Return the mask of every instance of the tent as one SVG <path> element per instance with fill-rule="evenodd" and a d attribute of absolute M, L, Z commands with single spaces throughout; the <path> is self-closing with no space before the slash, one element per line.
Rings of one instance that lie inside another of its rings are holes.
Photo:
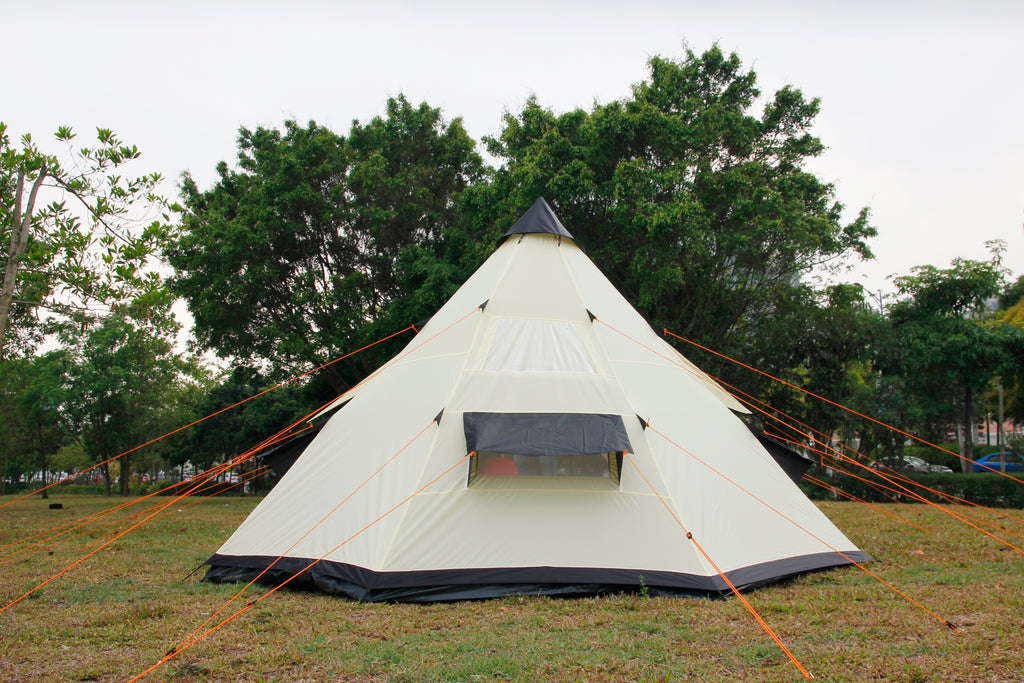
<path fill-rule="evenodd" d="M 660 337 L 590 261 L 542 198 L 507 233 L 496 250 L 419 332 L 404 350 L 336 402 L 334 413 L 272 491 L 207 563 L 209 580 L 281 582 L 291 577 L 322 590 L 363 600 L 434 601 L 493 597 L 508 594 L 582 595 L 639 589 L 654 594 L 721 594 L 730 591 L 725 576 L 741 591 L 798 574 L 868 560 L 804 495 L 736 414 L 746 409 Z"/>

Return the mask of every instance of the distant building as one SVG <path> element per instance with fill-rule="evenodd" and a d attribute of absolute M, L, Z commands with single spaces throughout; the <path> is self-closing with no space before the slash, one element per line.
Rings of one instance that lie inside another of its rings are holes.
<path fill-rule="evenodd" d="M 973 441 L 975 445 L 997 445 L 998 441 L 998 420 L 989 420 L 978 423 L 974 433 L 974 437 Z M 1003 435 L 1004 443 L 1011 437 L 1020 437 L 1024 431 L 1021 426 L 1010 420 L 1003 422 Z"/>

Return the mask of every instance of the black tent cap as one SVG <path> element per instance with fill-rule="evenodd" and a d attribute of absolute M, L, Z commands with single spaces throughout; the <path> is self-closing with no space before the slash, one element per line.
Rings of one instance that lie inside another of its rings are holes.
<path fill-rule="evenodd" d="M 541 196 L 534 203 L 506 233 L 498 241 L 499 245 L 511 236 L 518 234 L 525 234 L 546 233 L 574 239 L 560 221 L 546 201 Z"/>

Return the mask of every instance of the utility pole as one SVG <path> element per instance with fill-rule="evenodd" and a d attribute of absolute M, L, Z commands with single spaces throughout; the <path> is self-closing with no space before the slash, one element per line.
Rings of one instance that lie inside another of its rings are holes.
<path fill-rule="evenodd" d="M 1003 388 L 1001 382 L 1001 378 L 997 378 L 999 409 L 999 422 L 997 428 L 997 440 L 999 448 L 1001 462 L 1000 467 L 1001 472 L 1005 474 L 1006 470 L 1006 458 L 1004 445 L 1003 422 L 1004 418 L 1003 407 Z"/>

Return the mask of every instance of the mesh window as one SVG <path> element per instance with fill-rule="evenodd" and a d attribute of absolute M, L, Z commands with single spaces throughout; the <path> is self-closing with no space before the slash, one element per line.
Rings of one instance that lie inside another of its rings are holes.
<path fill-rule="evenodd" d="M 594 477 L 608 478 L 618 484 L 623 455 L 621 452 L 594 454 L 560 455 L 548 456 L 528 456 L 484 451 L 477 453 L 471 458 L 469 478 L 470 483 L 478 477 L 490 476 L 503 477 Z"/>

